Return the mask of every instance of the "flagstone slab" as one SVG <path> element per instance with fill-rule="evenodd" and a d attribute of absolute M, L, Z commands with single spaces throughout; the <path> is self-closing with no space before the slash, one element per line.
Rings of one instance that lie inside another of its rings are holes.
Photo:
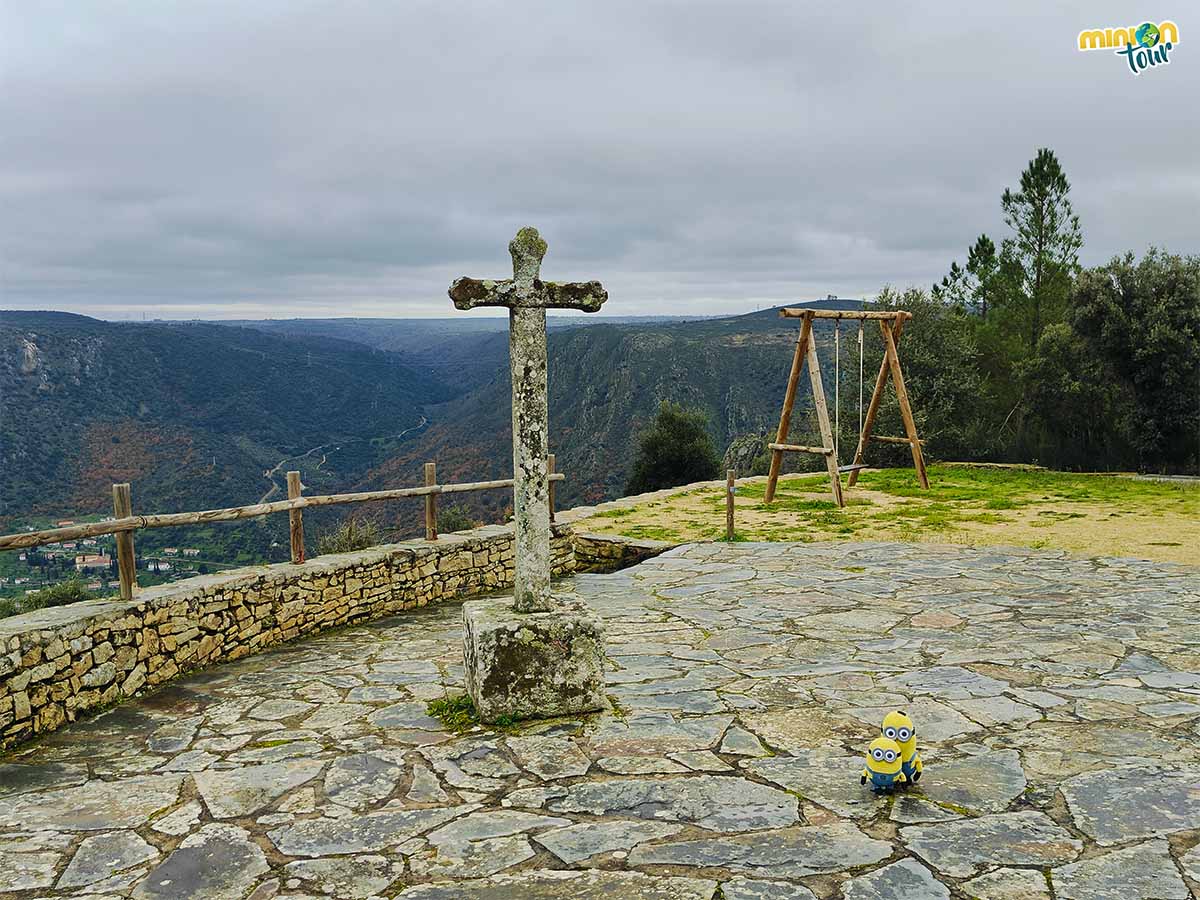
<path fill-rule="evenodd" d="M 1128 900 L 1133 897 L 1160 900 L 1186 900 L 1191 895 L 1169 854 L 1166 841 L 1157 840 L 1116 851 L 1053 869 L 1051 878 L 1056 898 L 1060 900 Z"/>
<path fill-rule="evenodd" d="M 132 831 L 116 831 L 89 836 L 83 840 L 68 866 L 57 882 L 57 888 L 77 887 L 94 883 L 158 857 L 160 852 Z"/>
<path fill-rule="evenodd" d="M 785 882 L 742 878 L 736 878 L 721 884 L 724 900 L 817 900 L 816 895 L 806 887 Z"/>
<path fill-rule="evenodd" d="M 886 807 L 888 799 L 861 785 L 860 776 L 863 766 L 863 758 L 858 756 L 832 755 L 815 751 L 794 756 L 781 756 L 749 761 L 743 767 L 748 773 L 776 784 L 789 791 L 795 792 L 843 817 L 861 819 L 873 817 Z"/>
<path fill-rule="evenodd" d="M 926 765 L 921 779 L 913 789 L 929 800 L 953 809 L 965 810 L 975 814 L 1002 812 L 1026 789 L 1027 781 L 1016 750 L 1000 750 L 953 760 L 942 760 Z"/>
<path fill-rule="evenodd" d="M 0 836 L 0 891 L 13 892 L 47 888 L 54 884 L 56 873 L 71 843 L 71 837 L 53 832 L 35 832 L 31 833 L 15 832 Z"/>
<path fill-rule="evenodd" d="M 409 810 L 399 809 L 386 809 L 379 812 L 336 819 L 310 819 L 267 833 L 280 852 L 290 856 L 314 857 L 366 852 L 377 852 L 399 844 L 478 807 L 472 804 L 454 807 Z"/>
<path fill-rule="evenodd" d="M 924 866 L 914 860 L 905 859 L 853 878 L 843 888 L 843 900 L 950 900 L 951 895 L 947 887 L 935 879 L 932 873 Z"/>
<path fill-rule="evenodd" d="M 987 865 L 1030 866 L 1046 866 L 1069 862 L 1079 854 L 1083 844 L 1042 812 L 1026 811 L 991 815 L 932 825 L 909 826 L 900 830 L 901 839 L 908 848 L 939 872 L 957 878 L 968 878 Z"/>
<path fill-rule="evenodd" d="M 1001 868 L 966 882 L 962 886 L 967 895 L 975 900 L 1052 900 L 1047 875 L 1040 869 L 1027 869 Z"/>
<path fill-rule="evenodd" d="M 1144 767 L 1110 769 L 1099 775 L 1080 775 L 1065 782 L 1061 788 L 1077 826 L 1102 845 L 1113 845 L 1136 839 L 1170 834 L 1179 831 L 1200 828 L 1200 768 L 1171 769 Z"/>
<path fill-rule="evenodd" d="M 0 763 L 0 799 L 18 794 L 42 791 L 46 789 L 64 789 L 85 783 L 89 777 L 86 765 L 49 762 L 39 765 Z"/>
<path fill-rule="evenodd" d="M 594 856 L 615 851 L 627 851 L 640 844 L 673 835 L 681 831 L 683 826 L 656 822 L 618 820 L 614 821 L 580 823 L 543 832 L 533 839 L 565 863 L 571 865 Z"/>
<path fill-rule="evenodd" d="M 231 824 L 210 823 L 188 837 L 158 866 L 149 872 L 132 894 L 135 900 L 242 900 L 256 880 L 269 869 L 264 853 L 245 830 Z"/>
<path fill-rule="evenodd" d="M 547 801 L 546 808 L 553 812 L 584 813 L 690 823 L 709 830 L 731 832 L 782 827 L 797 822 L 797 799 L 785 792 L 737 777 L 706 775 L 657 779 L 637 778 L 582 782 L 569 787 L 565 796 Z"/>
<path fill-rule="evenodd" d="M 718 743 L 733 719 L 733 715 L 700 716 L 680 718 L 665 712 L 639 712 L 622 719 L 611 718 L 603 719 L 588 737 L 595 754 L 602 756 L 658 755 L 681 751 L 710 749 Z"/>
<path fill-rule="evenodd" d="M 888 842 L 870 838 L 851 825 L 839 823 L 834 825 L 799 827 L 677 842 L 664 842 L 635 848 L 629 856 L 630 866 L 660 865 L 691 866 L 702 868 L 717 867 L 764 876 L 798 878 L 820 873 L 838 871 L 876 863 L 892 855 L 892 846 Z"/>
<path fill-rule="evenodd" d="M 634 872 L 583 871 L 530 871 L 516 875 L 446 884 L 421 885 L 405 889 L 397 895 L 397 900 L 610 900 L 615 897 L 624 900 L 713 900 L 717 887 L 717 881 L 699 878 L 650 876 Z"/>
<path fill-rule="evenodd" d="M 235 818 L 249 815 L 261 809 L 290 790 L 316 777 L 325 765 L 321 760 L 294 760 L 285 762 L 229 769 L 213 770 L 197 773 L 193 777 L 200 794 L 213 817 L 218 819 Z"/>
<path fill-rule="evenodd" d="M 508 738 L 506 744 L 514 754 L 521 768 L 545 780 L 585 775 L 591 764 L 589 757 L 575 744 L 570 736 L 565 735 L 545 736 L 538 735 Z"/>
<path fill-rule="evenodd" d="M 156 812 L 175 804 L 184 776 L 176 774 L 128 777 L 111 781 L 92 780 L 83 791 L 70 787 L 0 798 L 0 826 L 28 829 L 56 829 L 66 831 L 102 831 L 141 827 Z"/>
<path fill-rule="evenodd" d="M 290 879 L 297 879 L 308 884 L 323 897 L 331 897 L 340 900 L 357 900 L 374 895 L 379 895 L 404 875 L 403 861 L 382 856 L 361 854 L 349 857 L 298 860 L 284 867 L 284 875 Z"/>
<path fill-rule="evenodd" d="M 395 756 L 372 751 L 342 757 L 331 763 L 324 779 L 325 794 L 331 800 L 341 805 L 356 809 L 361 809 L 388 798 L 394 791 L 406 771 L 405 765 Z"/>

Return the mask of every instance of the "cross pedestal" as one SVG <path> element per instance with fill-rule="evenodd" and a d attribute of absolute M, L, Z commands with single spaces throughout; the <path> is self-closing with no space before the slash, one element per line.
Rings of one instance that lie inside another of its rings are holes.
<path fill-rule="evenodd" d="M 584 608 L 556 603 L 550 591 L 551 522 L 549 509 L 546 308 L 567 308 L 597 312 L 608 297 L 600 282 L 574 283 L 542 282 L 539 267 L 548 247 L 535 228 L 522 228 L 509 245 L 513 266 L 512 280 L 456 279 L 448 292 L 457 309 L 467 310 L 480 306 L 501 306 L 509 308 L 514 498 L 514 601 L 481 600 L 464 604 L 464 655 L 467 689 L 483 722 L 509 718 L 548 717 L 605 708 L 603 631 L 599 620 Z"/>

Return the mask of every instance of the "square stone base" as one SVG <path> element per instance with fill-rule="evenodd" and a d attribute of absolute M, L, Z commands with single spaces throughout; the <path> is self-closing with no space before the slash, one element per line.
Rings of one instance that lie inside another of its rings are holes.
<path fill-rule="evenodd" d="M 471 601 L 463 605 L 465 675 L 467 688 L 481 721 L 488 723 L 503 719 L 543 718 L 602 710 L 608 706 L 604 691 L 604 640 L 601 622 L 581 605 L 561 605 L 553 611 L 538 613 L 516 613 L 511 599 Z"/>

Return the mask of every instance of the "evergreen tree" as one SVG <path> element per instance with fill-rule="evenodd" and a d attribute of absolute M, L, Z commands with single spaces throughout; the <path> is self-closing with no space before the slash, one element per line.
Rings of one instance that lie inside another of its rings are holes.
<path fill-rule="evenodd" d="M 940 283 L 933 286 L 932 295 L 935 300 L 975 312 L 985 318 L 1000 286 L 1000 263 L 994 242 L 985 234 L 981 234 L 974 245 L 968 251 L 968 260 L 965 268 L 953 260 L 948 274 Z"/>
<path fill-rule="evenodd" d="M 720 460 L 708 431 L 708 419 L 701 411 L 688 411 L 675 404 L 665 401 L 661 404 L 653 425 L 641 435 L 639 447 L 626 488 L 626 494 L 636 494 L 690 483 L 718 478 L 720 468 Z"/>
<path fill-rule="evenodd" d="M 1001 268 L 1012 283 L 1010 317 L 1014 326 L 1018 328 L 1031 352 L 1035 349 L 1045 327 L 1062 319 L 1073 275 L 1079 269 L 1078 252 L 1082 244 L 1080 224 L 1069 199 L 1070 185 L 1055 154 L 1049 148 L 1041 148 L 1021 176 L 1019 190 L 1004 190 L 1001 203 L 1005 221 L 1014 233 L 1002 242 Z"/>

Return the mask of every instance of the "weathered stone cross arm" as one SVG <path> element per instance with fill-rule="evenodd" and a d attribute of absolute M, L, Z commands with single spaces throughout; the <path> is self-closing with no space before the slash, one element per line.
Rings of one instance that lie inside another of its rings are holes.
<path fill-rule="evenodd" d="M 546 252 L 547 245 L 535 228 L 522 228 L 508 246 L 513 262 L 514 277 L 510 280 L 476 279 L 462 276 L 452 283 L 448 294 L 458 310 L 468 310 L 481 306 L 517 308 L 542 308 L 577 309 L 587 312 L 598 312 L 607 298 L 607 292 L 599 281 L 572 283 L 543 282 L 539 277 L 541 262 Z"/>
<path fill-rule="evenodd" d="M 578 309 L 587 312 L 598 312 L 607 298 L 607 293 L 599 281 L 580 283 L 562 283 L 534 281 L 532 295 L 520 296 L 516 282 L 509 280 L 483 280 L 466 277 L 460 277 L 454 281 L 450 289 L 450 296 L 458 310 L 468 310 L 478 307 L 533 307 L 567 309 Z"/>

